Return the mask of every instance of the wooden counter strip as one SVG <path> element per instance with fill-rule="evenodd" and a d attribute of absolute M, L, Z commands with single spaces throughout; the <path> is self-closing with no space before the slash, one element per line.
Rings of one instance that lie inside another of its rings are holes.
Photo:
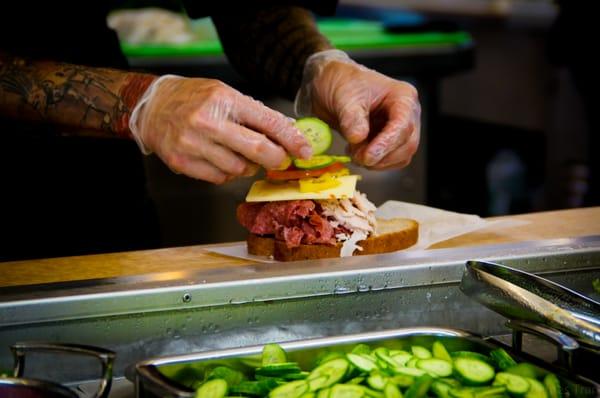
<path fill-rule="evenodd" d="M 432 248 L 447 248 L 518 242 L 536 240 L 579 237 L 600 234 L 600 207 L 587 208 L 534 213 L 505 217 L 490 218 L 487 220 L 495 220 L 512 219 L 530 221 L 527 225 L 497 229 L 486 228 L 445 241 L 432 246 Z"/>
<path fill-rule="evenodd" d="M 251 261 L 218 255 L 207 251 L 204 245 L 164 249 L 59 258 L 10 262 L 0 263 L 0 286 L 16 286 L 56 282 L 137 275 L 161 272 L 174 272 L 182 270 L 202 270 L 252 264 Z M 436 244 L 433 248 L 446 248 L 547 239 L 575 237 L 600 234 L 600 207 L 527 214 L 493 219 L 516 219 L 530 221 L 527 225 L 496 230 L 484 229 L 464 235 Z"/>

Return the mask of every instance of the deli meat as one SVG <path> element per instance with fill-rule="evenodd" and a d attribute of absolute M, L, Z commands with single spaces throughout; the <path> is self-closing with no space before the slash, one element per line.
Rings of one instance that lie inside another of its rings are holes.
<path fill-rule="evenodd" d="M 311 200 L 286 201 L 249 203 L 248 202 L 240 204 L 237 209 L 238 222 L 252 233 L 263 235 L 275 235 L 276 239 L 284 240 L 289 248 L 296 247 L 303 243 L 336 244 L 334 229 L 326 218 L 320 215 L 321 207 Z"/>

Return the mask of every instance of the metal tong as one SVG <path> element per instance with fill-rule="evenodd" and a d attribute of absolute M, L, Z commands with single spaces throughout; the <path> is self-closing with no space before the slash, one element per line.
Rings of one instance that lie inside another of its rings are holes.
<path fill-rule="evenodd" d="M 538 276 L 499 264 L 479 261 L 467 261 L 460 287 L 465 294 L 492 310 L 510 319 L 508 325 L 516 332 L 513 336 L 513 344 L 520 348 L 520 339 L 523 331 L 543 336 L 555 342 L 563 352 L 571 352 L 581 345 L 594 352 L 600 353 L 600 303 L 593 300 L 561 285 Z M 519 341 L 516 341 L 515 335 L 519 335 Z M 565 362 L 571 362 L 570 358 Z"/>

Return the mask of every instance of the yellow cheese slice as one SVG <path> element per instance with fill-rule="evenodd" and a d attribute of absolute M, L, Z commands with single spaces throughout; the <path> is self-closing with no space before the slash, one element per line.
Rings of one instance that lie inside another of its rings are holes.
<path fill-rule="evenodd" d="M 322 199 L 328 199 L 341 198 L 345 197 L 349 198 L 353 197 L 355 191 L 358 175 L 351 175 L 338 177 L 341 184 L 339 186 L 318 192 L 300 192 L 298 181 L 291 181 L 283 183 L 272 183 L 265 180 L 255 181 L 249 191 L 246 197 L 246 202 L 259 202 L 272 201 L 295 200 Z"/>

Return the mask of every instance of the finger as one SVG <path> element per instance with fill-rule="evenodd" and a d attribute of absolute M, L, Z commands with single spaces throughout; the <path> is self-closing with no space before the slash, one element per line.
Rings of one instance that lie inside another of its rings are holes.
<path fill-rule="evenodd" d="M 380 133 L 378 133 L 368 146 L 364 153 L 364 164 L 368 166 L 375 165 L 389 153 L 393 151 L 400 146 L 407 142 L 411 134 L 415 129 L 420 113 L 420 107 L 411 97 L 402 97 L 398 100 L 389 106 L 388 121 Z"/>
<path fill-rule="evenodd" d="M 280 166 L 286 160 L 287 154 L 283 147 L 279 146 L 264 135 L 233 122 L 227 122 L 223 125 L 223 129 L 218 129 L 214 134 L 214 140 L 223 146 L 227 147 L 243 156 L 247 159 L 268 169 L 274 169 Z"/>
<path fill-rule="evenodd" d="M 245 171 L 243 175 L 245 177 L 250 177 L 256 175 L 260 168 L 261 167 L 257 164 L 250 162 L 247 161 L 247 166 Z"/>
<path fill-rule="evenodd" d="M 369 131 L 369 118 L 368 109 L 362 103 L 354 102 L 343 107 L 339 115 L 340 120 L 339 124 L 341 132 L 349 143 L 355 144 L 363 141 L 368 137 Z"/>
<path fill-rule="evenodd" d="M 296 157 L 309 158 L 312 156 L 312 148 L 310 144 L 303 134 L 295 127 L 292 119 L 278 112 L 247 96 L 242 95 L 240 99 L 241 105 L 238 110 L 237 115 L 241 124 L 266 135 L 285 148 L 291 154 Z"/>
<path fill-rule="evenodd" d="M 227 148 L 217 144 L 212 144 L 210 147 L 203 151 L 204 158 L 219 169 L 226 174 L 234 176 L 240 176 L 245 174 L 248 167 L 249 167 L 249 163 L 241 157 L 237 155 Z"/>
<path fill-rule="evenodd" d="M 402 168 L 407 166 L 411 161 L 418 147 L 420 139 L 420 134 L 415 130 L 407 143 L 399 147 L 384 157 L 381 161 L 374 165 L 369 167 L 370 169 L 383 170 L 395 168 Z"/>
<path fill-rule="evenodd" d="M 236 154 L 230 150 L 207 139 L 203 135 L 199 134 L 192 130 L 190 130 L 182 134 L 178 135 L 176 140 L 169 141 L 166 147 L 167 151 L 187 156 L 191 159 L 204 159 L 215 166 L 228 175 L 237 176 L 245 175 L 250 164 L 244 158 Z"/>
<path fill-rule="evenodd" d="M 221 184 L 232 178 L 218 168 L 207 161 L 202 159 L 193 158 L 186 155 L 175 154 L 171 154 L 165 162 L 171 170 L 178 174 L 184 174 L 190 177 L 210 182 L 216 184 Z"/>

